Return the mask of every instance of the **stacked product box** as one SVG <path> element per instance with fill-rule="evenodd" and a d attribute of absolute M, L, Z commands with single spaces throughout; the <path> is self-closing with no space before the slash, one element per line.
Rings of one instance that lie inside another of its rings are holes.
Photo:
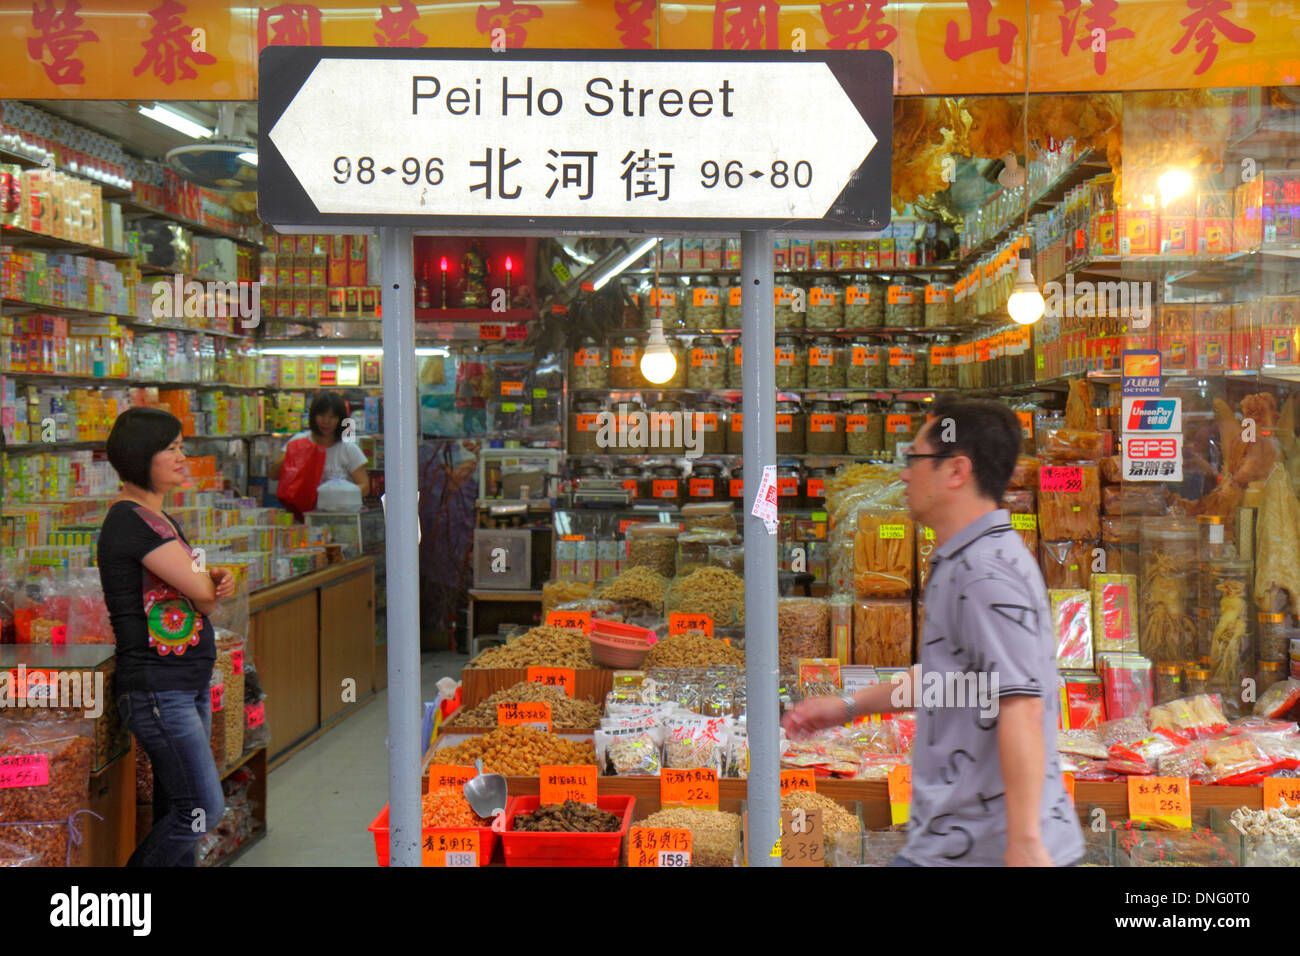
<path fill-rule="evenodd" d="M 267 251 L 262 255 L 260 276 L 263 314 L 270 317 L 302 319 L 374 317 L 378 314 L 379 288 L 369 282 L 370 274 L 367 237 L 358 235 L 287 235 L 267 237 Z"/>

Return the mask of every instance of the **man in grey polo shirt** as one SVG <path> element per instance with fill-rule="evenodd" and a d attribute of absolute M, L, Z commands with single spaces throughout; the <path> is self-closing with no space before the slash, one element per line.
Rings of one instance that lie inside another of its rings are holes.
<path fill-rule="evenodd" d="M 913 747 L 912 798 L 907 843 L 895 865 L 925 866 L 1074 865 L 1083 857 L 1083 840 L 1078 820 L 1064 785 L 1056 747 L 1058 702 L 1053 627 L 1041 572 L 1000 504 L 1021 446 L 1021 427 L 1014 413 L 1001 402 L 947 399 L 935 404 L 930 420 L 914 440 L 902 475 L 913 520 L 934 530 L 936 543 L 925 593 L 925 614 L 919 664 L 895 684 L 872 687 L 847 696 L 806 699 L 785 716 L 786 730 L 794 736 L 842 723 L 856 715 L 916 708 L 918 723 Z"/>

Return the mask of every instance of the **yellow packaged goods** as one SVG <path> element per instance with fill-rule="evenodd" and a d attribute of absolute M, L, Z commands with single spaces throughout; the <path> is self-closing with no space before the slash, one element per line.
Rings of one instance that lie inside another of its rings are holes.
<path fill-rule="evenodd" d="M 722 568 L 706 567 L 697 570 L 686 576 L 674 579 L 664 598 L 664 613 L 679 613 L 708 614 L 716 627 L 725 627 L 744 624 L 744 582 L 742 578 Z"/>
<path fill-rule="evenodd" d="M 551 705 L 552 727 L 561 730 L 590 730 L 598 725 L 601 715 L 601 707 L 593 701 L 570 698 L 562 688 L 535 683 L 523 682 L 493 693 L 473 708 L 461 708 L 443 726 L 447 728 L 496 726 L 498 721 L 498 704 L 505 702 L 545 702 Z"/>
<path fill-rule="evenodd" d="M 435 750 L 432 759 L 433 763 L 466 766 L 473 766 L 475 759 L 482 759 L 485 772 L 519 776 L 536 776 L 542 765 L 584 765 L 597 763 L 593 744 L 587 741 L 574 741 L 549 733 L 522 726 L 499 727 L 487 735 L 475 737 L 456 746 Z"/>
<path fill-rule="evenodd" d="M 644 667 L 678 667 L 743 666 L 745 662 L 744 652 L 725 644 L 722 640 L 693 632 L 663 638 L 651 648 L 644 662 Z"/>
<path fill-rule="evenodd" d="M 779 666 L 782 673 L 797 673 L 797 660 L 801 658 L 825 658 L 830 656 L 830 606 L 825 598 L 792 597 L 778 599 Z"/>
<path fill-rule="evenodd" d="M 546 581 L 542 588 L 542 611 L 543 615 L 563 604 L 591 596 L 595 586 L 589 582 L 565 580 Z"/>
<path fill-rule="evenodd" d="M 1094 643 L 1097 651 L 1138 652 L 1137 589 L 1137 576 L 1129 574 L 1093 574 L 1091 580 Z"/>
<path fill-rule="evenodd" d="M 858 597 L 883 596 L 904 596 L 912 589 L 915 542 L 913 523 L 906 513 L 895 511 L 862 510 L 858 515 L 854 540 L 854 586 Z"/>
<path fill-rule="evenodd" d="M 622 604 L 641 605 L 637 609 L 656 615 L 661 615 L 668 579 L 647 566 L 637 566 L 624 571 L 598 591 L 601 598 Z"/>
<path fill-rule="evenodd" d="M 853 664 L 882 667 L 909 667 L 913 661 L 912 602 L 907 599 L 871 599 L 857 601 L 855 605 L 853 640 Z"/>
<path fill-rule="evenodd" d="M 509 644 L 488 649 L 468 663 L 466 667 L 490 669 L 524 668 L 533 666 L 567 667 L 577 669 L 595 669 L 596 665 L 591 653 L 589 642 L 581 632 L 540 625 Z"/>
<path fill-rule="evenodd" d="M 655 828 L 688 829 L 692 835 L 691 867 L 730 867 L 738 865 L 742 828 L 742 817 L 734 813 L 685 807 L 662 809 L 633 825 L 638 827 Z"/>
<path fill-rule="evenodd" d="M 1094 463 L 1076 463 L 1069 465 L 1045 467 L 1040 470 L 1040 484 L 1038 498 L 1040 537 L 1047 540 L 1070 540 L 1096 539 L 1100 537 L 1100 486 L 1098 466 Z"/>

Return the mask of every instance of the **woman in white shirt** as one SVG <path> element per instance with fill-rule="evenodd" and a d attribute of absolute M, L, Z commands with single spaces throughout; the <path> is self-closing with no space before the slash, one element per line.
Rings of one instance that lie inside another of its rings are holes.
<path fill-rule="evenodd" d="M 325 463 L 321 483 L 342 477 L 359 485 L 363 499 L 369 492 L 366 456 L 355 442 L 343 439 L 342 423 L 347 416 L 347 407 L 338 392 L 322 392 L 313 400 L 309 413 L 309 429 L 294 436 L 286 446 L 295 441 L 309 440 L 325 449 Z M 279 480 L 286 454 L 283 450 L 270 469 L 270 478 Z"/>

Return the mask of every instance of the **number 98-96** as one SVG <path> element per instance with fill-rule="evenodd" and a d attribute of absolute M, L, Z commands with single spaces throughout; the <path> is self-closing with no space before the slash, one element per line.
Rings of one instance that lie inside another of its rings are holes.
<path fill-rule="evenodd" d="M 344 184 L 354 180 L 361 185 L 368 185 L 374 182 L 377 174 L 385 176 L 400 174 L 401 181 L 409 186 L 423 182 L 431 186 L 438 186 L 443 180 L 443 161 L 437 156 L 424 161 L 413 156 L 404 158 L 399 169 L 389 165 L 377 168 L 373 157 L 362 156 L 353 161 L 349 156 L 337 156 L 333 162 L 334 182 Z"/>

